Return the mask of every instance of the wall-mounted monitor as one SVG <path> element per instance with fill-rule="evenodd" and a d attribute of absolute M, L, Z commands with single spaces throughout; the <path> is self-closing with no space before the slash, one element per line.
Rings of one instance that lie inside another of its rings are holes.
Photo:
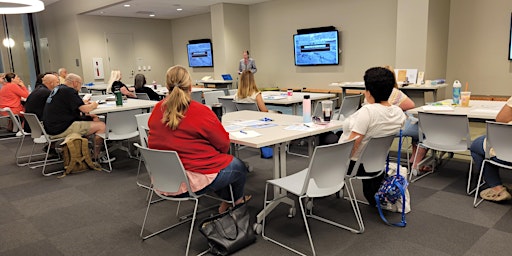
<path fill-rule="evenodd" d="M 300 66 L 331 65 L 339 65 L 338 35 L 338 31 L 333 27 L 324 27 L 322 28 L 304 29 L 298 30 L 298 34 L 293 35 L 295 65 Z"/>
<path fill-rule="evenodd" d="M 511 60 L 512 60 L 512 13 L 511 16 L 511 22 L 510 27 L 509 42 L 509 50 L 508 59 Z"/>
<path fill-rule="evenodd" d="M 213 67 L 213 63 L 212 44 L 210 39 L 201 39 L 197 40 L 191 40 L 187 46 L 187 50 L 189 65 L 191 67 Z"/>

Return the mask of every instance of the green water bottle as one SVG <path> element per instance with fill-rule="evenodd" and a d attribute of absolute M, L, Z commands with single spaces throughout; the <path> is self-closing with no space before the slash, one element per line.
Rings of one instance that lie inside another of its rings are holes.
<path fill-rule="evenodd" d="M 116 101 L 116 106 L 122 106 L 123 104 L 123 97 L 121 92 L 120 91 L 116 91 L 115 93 Z"/>

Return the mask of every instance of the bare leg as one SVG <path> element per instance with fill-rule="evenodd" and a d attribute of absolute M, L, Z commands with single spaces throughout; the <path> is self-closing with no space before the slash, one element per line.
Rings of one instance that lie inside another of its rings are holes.
<path fill-rule="evenodd" d="M 414 155 L 418 155 L 414 159 L 412 168 L 417 170 L 418 168 L 418 163 L 422 161 L 425 156 L 427 152 L 427 149 L 422 147 L 420 147 L 416 149 L 417 153 Z"/>

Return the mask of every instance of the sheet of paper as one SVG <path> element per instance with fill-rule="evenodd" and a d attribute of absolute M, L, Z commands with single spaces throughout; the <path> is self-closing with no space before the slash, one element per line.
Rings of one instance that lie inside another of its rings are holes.
<path fill-rule="evenodd" d="M 269 100 L 275 100 L 286 99 L 287 97 L 288 96 L 280 95 L 266 95 L 262 97 L 264 98 L 262 99 Z"/>
<path fill-rule="evenodd" d="M 236 125 L 246 127 L 250 126 L 261 125 L 267 123 L 267 122 L 259 120 L 245 120 L 247 121 L 242 121 L 233 123 L 233 125 Z"/>
<path fill-rule="evenodd" d="M 284 128 L 285 130 L 302 131 L 312 131 L 316 129 L 318 129 L 313 125 L 309 125 L 307 126 L 303 124 L 298 124 L 294 125 L 291 125 Z"/>
<path fill-rule="evenodd" d="M 244 128 L 243 126 L 235 125 L 225 125 L 224 128 L 227 132 L 238 131 Z"/>
<path fill-rule="evenodd" d="M 261 134 L 255 131 L 249 130 L 245 130 L 241 131 L 237 131 L 231 132 L 229 134 L 235 138 L 251 138 L 261 136 Z"/>
<path fill-rule="evenodd" d="M 262 124 L 252 125 L 247 127 L 249 127 L 257 129 L 266 128 L 277 126 L 277 124 L 268 122 L 266 122 Z"/>

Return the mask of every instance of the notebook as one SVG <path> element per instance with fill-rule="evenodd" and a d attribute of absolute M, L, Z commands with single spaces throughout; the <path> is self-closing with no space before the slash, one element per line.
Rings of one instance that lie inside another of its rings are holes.
<path fill-rule="evenodd" d="M 221 75 L 223 79 L 224 80 L 233 80 L 231 75 L 229 74 L 223 74 Z"/>

